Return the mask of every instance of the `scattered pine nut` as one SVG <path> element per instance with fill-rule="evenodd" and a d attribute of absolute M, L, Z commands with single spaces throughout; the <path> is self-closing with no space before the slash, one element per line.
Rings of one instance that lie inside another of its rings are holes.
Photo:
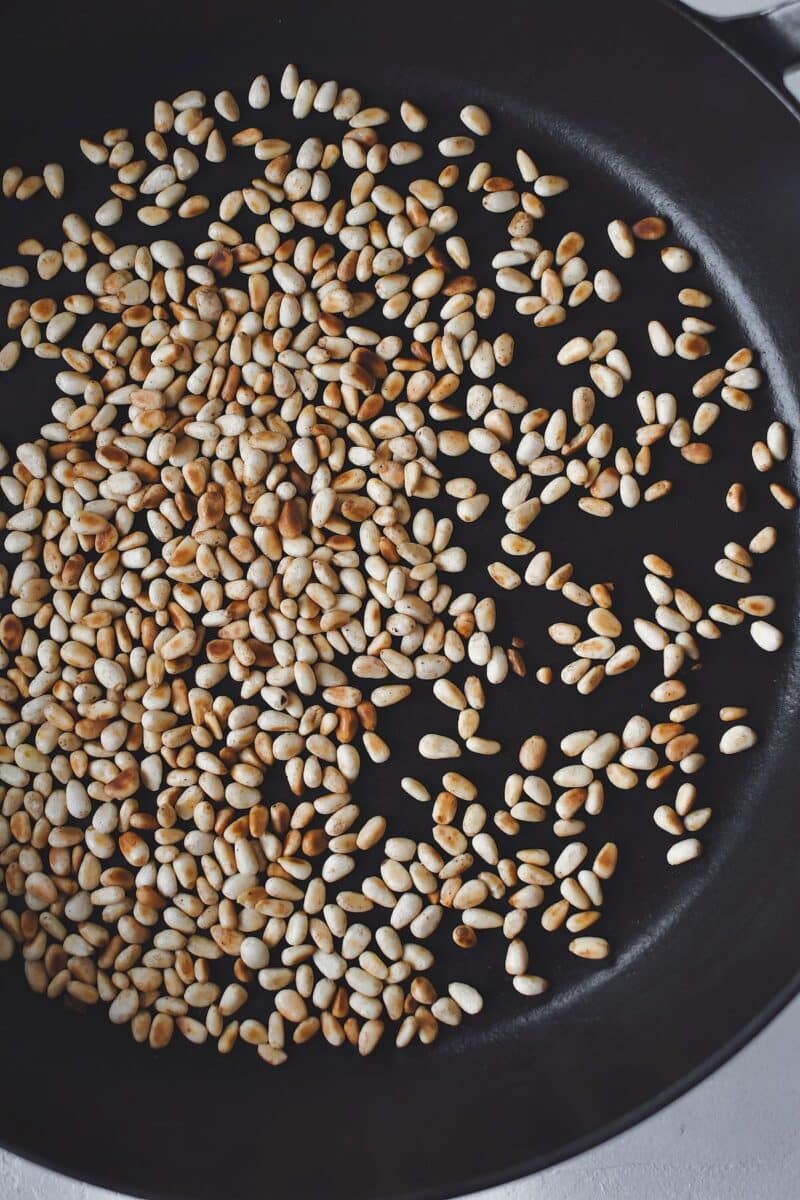
<path fill-rule="evenodd" d="M 679 866 L 691 861 L 700 857 L 702 853 L 702 844 L 697 838 L 688 838 L 675 843 L 668 849 L 666 857 L 670 866 Z"/>
<path fill-rule="evenodd" d="M 228 1052 L 241 1040 L 273 1067 L 314 1037 L 371 1056 L 385 1039 L 426 1044 L 484 1008 L 484 996 L 468 983 L 433 984 L 434 953 L 442 936 L 466 952 L 497 929 L 510 985 L 530 1003 L 547 991 L 526 926 L 568 930 L 570 953 L 591 963 L 610 956 L 609 941 L 593 934 L 619 862 L 616 843 L 597 844 L 591 824 L 615 791 L 660 791 L 653 821 L 672 837 L 670 866 L 697 859 L 712 811 L 687 779 L 705 766 L 691 672 L 740 624 L 762 651 L 781 648 L 776 599 L 755 576 L 778 531 L 767 525 L 745 545 L 729 540 L 715 569 L 722 600 L 687 591 L 666 559 L 645 555 L 641 615 L 629 622 L 622 580 L 585 578 L 580 548 L 551 539 L 553 507 L 618 521 L 681 488 L 686 466 L 709 463 L 717 425 L 752 409 L 762 377 L 752 348 L 720 352 L 709 293 L 682 287 L 677 298 L 690 312 L 674 330 L 643 312 L 635 345 L 589 315 L 633 296 L 576 228 L 551 241 L 542 220 L 570 183 L 519 148 L 512 163 L 490 153 L 467 173 L 458 162 L 492 134 L 490 115 L 472 103 L 459 111 L 466 133 L 440 139 L 444 168 L 406 170 L 431 151 L 426 114 L 406 100 L 399 115 L 417 142 L 386 137 L 391 112 L 330 79 L 319 84 L 288 64 L 274 103 L 301 132 L 285 139 L 241 120 L 235 93 L 193 90 L 155 104 L 143 145 L 121 126 L 80 142 L 83 157 L 114 175 L 93 216 L 64 214 L 62 246 L 26 236 L 18 247 L 47 282 L 64 268 L 78 276 L 72 296 L 12 301 L 0 371 L 13 370 L 26 352 L 55 361 L 57 398 L 41 435 L 0 456 L 4 548 L 17 569 L 0 571 L 0 796 L 16 795 L 0 825 L 0 960 L 39 940 L 43 954 L 27 961 L 34 990 L 108 1008 L 109 1019 L 158 1050 L 175 1035 Z M 531 732 L 497 798 L 478 789 L 480 759 L 511 760 L 502 718 L 508 687 L 527 688 L 531 648 L 505 624 L 522 587 L 535 616 L 544 611 L 554 664 L 535 669 L 537 683 L 572 688 L 578 706 L 603 689 L 638 685 L 642 658 L 657 664 L 647 708 L 613 731 L 591 716 L 552 742 Z M 405 836 L 358 783 L 363 764 L 390 762 L 394 711 L 420 688 L 440 703 L 441 731 L 415 735 L 425 780 L 399 775 L 403 801 L 431 823 L 427 841 Z M 532 401 L 505 381 L 522 339 L 573 321 L 553 345 L 567 391 Z M 647 245 L 668 234 L 661 216 L 607 225 L 613 251 L 646 271 Z M 40 177 L 11 166 L 3 175 L 4 196 L 64 195 L 63 169 L 48 163 Z M 487 545 L 481 579 L 456 533 L 497 511 L 506 521 L 498 550 Z M 188 182 L 220 162 L 251 154 L 257 163 L 222 196 Z M 736 754 L 757 742 L 743 706 L 721 707 L 720 753 Z M 789 429 L 776 419 L 752 449 L 757 470 L 773 471 L 791 452 Z M 458 209 L 469 201 L 492 238 L 488 282 L 467 240 Z M 687 373 L 685 388 L 659 392 L 659 357 Z M 272 103 L 270 81 L 259 74 L 245 94 L 256 114 Z M 689 250 L 665 245 L 659 259 L 674 274 L 695 266 Z M 628 439 L 613 417 L 633 393 L 641 423 Z M 215 207 L 190 243 L 159 229 L 206 214 Z M 31 273 L 15 263 L 0 270 L 0 286 L 28 288 Z M 111 236 L 127 209 L 141 227 L 135 245 Z M 268 773 L 277 772 L 292 801 L 266 802 Z M 240 1012 L 261 991 L 270 996 L 263 1020 Z M 517 312 L 518 330 L 495 327 L 502 302 Z M 746 510 L 745 484 L 730 485 L 728 510 Z M 797 503 L 783 483 L 769 486 L 782 509 Z M 655 357 L 640 378 L 645 325 Z M 330 114 L 340 133 L 318 132 L 317 114 Z M 713 354 L 711 371 L 682 366 Z"/>
<path fill-rule="evenodd" d="M 60 163 L 49 163 L 44 166 L 43 171 L 43 181 L 50 195 L 55 199 L 63 198 L 65 182 L 64 170 Z"/>

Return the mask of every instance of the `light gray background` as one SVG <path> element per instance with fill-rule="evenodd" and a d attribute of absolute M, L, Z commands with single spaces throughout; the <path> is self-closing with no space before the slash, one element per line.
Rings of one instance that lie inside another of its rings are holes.
<path fill-rule="evenodd" d="M 711 1078 L 654 1117 L 599 1148 L 541 1174 L 481 1193 L 477 1200 L 697 1200 L 773 1200 L 800 1195 L 800 1070 L 800 1001 L 799 997 L 753 1042 Z M 113 1200 L 115 1194 L 62 1178 L 0 1150 L 0 1200 Z M 734 15 L 755 10 L 754 0 L 702 0 L 693 6 L 715 15 Z M 800 96 L 800 70 L 792 75 L 792 87 Z"/>

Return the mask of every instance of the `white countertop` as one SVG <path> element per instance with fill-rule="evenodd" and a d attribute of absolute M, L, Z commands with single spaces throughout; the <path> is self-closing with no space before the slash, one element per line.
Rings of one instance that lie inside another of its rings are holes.
<path fill-rule="evenodd" d="M 800 1069 L 800 1001 L 799 997 L 756 1039 L 712 1077 L 648 1121 L 596 1149 L 541 1174 L 479 1194 L 479 1200 L 657 1200 L 770 1200 L 800 1195 Z M 0 1150 L 0 1200 L 110 1200 L 115 1194 L 63 1178 Z M 733 15 L 754 10 L 753 0 L 700 0 L 695 7 L 717 15 Z M 800 95 L 800 71 L 792 78 Z"/>

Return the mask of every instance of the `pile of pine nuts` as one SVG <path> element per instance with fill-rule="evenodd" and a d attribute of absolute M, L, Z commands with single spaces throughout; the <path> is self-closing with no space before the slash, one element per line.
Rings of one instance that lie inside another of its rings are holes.
<path fill-rule="evenodd" d="M 613 841 L 590 848 L 587 825 L 603 808 L 606 789 L 663 788 L 686 776 L 652 818 L 672 840 L 665 857 L 672 867 L 697 859 L 711 810 L 690 778 L 704 766 L 687 672 L 702 659 L 702 644 L 747 621 L 754 643 L 771 652 L 783 643 L 771 596 L 750 593 L 706 606 L 676 581 L 674 566 L 655 552 L 644 557 L 642 582 L 654 609 L 625 628 L 608 581 L 575 580 L 573 563 L 531 540 L 531 526 L 560 501 L 598 518 L 668 498 L 673 478 L 649 479 L 658 442 L 692 466 L 710 461 L 709 433 L 726 408 L 747 412 L 761 377 L 750 348 L 739 349 L 693 382 L 694 414 L 671 393 L 638 390 L 636 446 L 621 445 L 612 416 L 631 390 L 633 368 L 613 329 L 564 339 L 556 355 L 571 389 L 563 408 L 537 408 L 502 378 L 520 339 L 565 322 L 585 303 L 617 304 L 625 289 L 614 267 L 667 237 L 661 217 L 610 221 L 605 260 L 590 268 L 584 236 L 571 229 L 547 247 L 537 225 L 570 184 L 520 149 L 508 177 L 475 156 L 492 131 L 489 114 L 474 104 L 460 111 L 464 129 L 425 149 L 426 114 L 409 100 L 399 110 L 408 138 L 381 140 L 392 114 L 331 81 L 319 85 L 288 66 L 275 99 L 264 74 L 249 86 L 246 119 L 234 94 L 192 91 L 156 104 L 142 156 L 123 128 L 80 142 L 87 162 L 113 175 L 109 195 L 90 216 L 66 212 L 60 248 L 27 237 L 17 249 L 44 282 L 66 270 L 83 288 L 63 298 L 13 299 L 0 370 L 12 370 L 26 351 L 56 364 L 52 419 L 0 463 L 4 554 L 0 643 L 0 962 L 19 952 L 32 990 L 83 1009 L 101 1005 L 140 1042 L 164 1048 L 175 1033 L 228 1053 L 242 1040 L 273 1066 L 315 1036 L 370 1054 L 390 1025 L 396 1046 L 429 1041 L 484 1007 L 479 990 L 457 979 L 436 987 L 429 976 L 443 931 L 464 951 L 499 929 L 509 978 L 521 996 L 539 997 L 549 984 L 529 962 L 537 934 L 566 928 L 576 958 L 604 960 L 610 943 L 594 931 L 619 854 Z M 664 678 L 647 696 L 665 719 L 634 712 L 620 730 L 569 729 L 555 748 L 537 732 L 510 748 L 484 726 L 494 688 L 528 671 L 523 646 L 498 634 L 496 595 L 525 586 L 559 594 L 565 614 L 546 631 L 569 661 L 534 668 L 540 686 L 558 681 L 582 697 L 660 654 Z M 425 732 L 418 755 L 443 769 L 436 795 L 402 762 L 402 791 L 430 811 L 430 842 L 405 836 L 357 786 L 362 763 L 390 760 L 393 713 L 420 684 L 433 689 L 447 732 Z M 648 354 L 694 361 L 712 355 L 711 296 L 683 286 L 680 331 L 651 319 L 642 329 Z M 491 263 L 495 288 L 514 297 L 515 332 L 490 333 L 497 291 L 479 278 L 455 203 L 476 204 L 505 229 Z M 778 539 L 771 525 L 724 547 L 715 572 L 728 586 L 747 587 L 756 562 Z M 504 512 L 507 530 L 486 575 L 477 578 L 457 535 L 493 507 Z M 50 162 L 38 176 L 10 166 L 1 177 L 4 197 L 25 200 L 44 187 L 59 204 L 70 192 L 62 167 Z M 249 178 L 215 202 L 197 188 L 202 172 L 237 152 Z M 480 795 L 468 763 L 507 750 L 519 759 L 495 797 Z M 758 473 L 772 472 L 790 453 L 787 427 L 774 421 L 751 451 Z M 719 751 L 738 754 L 757 742 L 742 705 L 725 706 Z M 305 127 L 293 142 L 269 133 L 268 117 L 282 102 Z M 493 494 L 452 467 L 482 455 L 498 485 Z M 680 276 L 695 265 L 688 249 L 666 244 L 659 259 Z M 32 273 L 20 263 L 0 268 L 0 287 L 28 289 Z M 135 211 L 141 238 L 118 245 L 109 230 Z M 543 822 L 564 847 L 554 856 L 530 830 Z M 745 485 L 733 483 L 725 501 L 734 514 L 747 509 Z M 208 213 L 206 239 L 189 246 L 183 232 Z M 777 481 L 769 489 L 781 510 L 795 506 L 792 491 Z M 418 165 L 424 152 L 441 157 L 429 178 Z M 174 239 L 148 232 L 172 221 Z"/>

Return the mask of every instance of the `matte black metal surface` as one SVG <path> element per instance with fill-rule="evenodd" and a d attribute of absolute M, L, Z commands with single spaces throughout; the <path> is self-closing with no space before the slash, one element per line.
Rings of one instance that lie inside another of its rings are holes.
<path fill-rule="evenodd" d="M 740 54 L 744 61 L 759 70 L 791 107 L 800 112 L 800 102 L 785 86 L 784 77 L 786 73 L 800 65 L 800 0 L 787 0 L 754 15 L 710 23 L 727 44 Z"/>
<path fill-rule="evenodd" d="M 618 1131 L 697 1081 L 774 1014 L 798 986 L 800 954 L 792 928 L 800 900 L 800 808 L 796 802 L 797 651 L 760 656 L 744 634 L 715 656 L 713 670 L 729 687 L 729 702 L 755 703 L 765 744 L 744 759 L 715 765 L 705 784 L 717 808 L 706 860 L 678 880 L 662 867 L 665 841 L 652 827 L 649 798 L 615 800 L 607 828 L 620 839 L 629 875 L 608 893 L 608 926 L 618 954 L 609 967 L 590 971 L 561 952 L 548 1002 L 527 1006 L 510 992 L 496 953 L 490 971 L 491 1010 L 434 1046 L 367 1060 L 321 1048 L 298 1052 L 281 1071 L 269 1071 L 250 1052 L 223 1058 L 179 1044 L 157 1057 L 100 1018 L 81 1020 L 29 994 L 14 965 L 0 971 L 0 1140 L 12 1149 L 118 1190 L 194 1200 L 340 1196 L 349 1200 L 454 1195 L 547 1165 Z M 636 519 L 621 522 L 631 559 L 684 528 L 707 547 L 732 536 L 721 494 L 746 468 L 749 441 L 764 432 L 767 404 L 795 423 L 800 356 L 796 303 L 800 125 L 755 76 L 693 24 L 664 6 L 633 0 L 566 0 L 505 4 L 442 3 L 418 10 L 392 5 L 154 4 L 141 0 L 132 10 L 84 3 L 77 20 L 62 6 L 4 14 L 5 73 L 0 82 L 0 159 L 37 170 L 70 140 L 120 123 L 144 133 L 153 99 L 191 87 L 232 87 L 240 98 L 257 70 L 276 76 L 289 59 L 313 77 L 351 82 L 380 104 L 411 96 L 452 133 L 463 101 L 486 103 L 505 139 L 506 158 L 519 143 L 575 182 L 553 220 L 600 238 L 609 218 L 661 211 L 703 259 L 720 302 L 723 345 L 756 345 L 770 381 L 758 414 L 714 438 L 713 488 L 693 480 L 656 514 L 645 535 Z M 52 394 L 40 364 L 28 364 L 1 381 L 0 436 L 10 445 L 33 433 Z M 589 723 L 571 693 L 537 690 L 530 679 L 511 686 L 508 722 L 534 729 Z M 18 238 L 49 221 L 57 245 L 56 206 L 42 195 L 26 205 L 4 205 L 0 215 L 4 262 Z M 759 588 L 779 596 L 781 623 L 789 630 L 795 587 L 796 536 L 784 519 L 784 557 L 768 564 Z M 518 382 L 543 404 L 559 376 L 551 364 L 558 330 L 515 363 Z M 396 813 L 405 734 L 387 728 L 395 765 L 362 776 Z M 610 533 L 585 519 L 584 580 L 603 578 Z M 742 520 L 742 540 L 780 512 L 766 501 Z M 601 704 L 610 723 L 634 711 L 609 688 Z M 580 333 L 613 322 L 595 307 L 573 329 Z M 666 306 L 670 282 L 662 271 L 646 303 Z M 75 196 L 75 207 L 90 212 L 103 195 L 99 175 L 95 193 Z M 455 539 L 481 554 L 484 527 Z M 457 957 L 458 974 L 481 984 L 477 967 Z M 686 545 L 686 579 L 701 568 Z"/>

